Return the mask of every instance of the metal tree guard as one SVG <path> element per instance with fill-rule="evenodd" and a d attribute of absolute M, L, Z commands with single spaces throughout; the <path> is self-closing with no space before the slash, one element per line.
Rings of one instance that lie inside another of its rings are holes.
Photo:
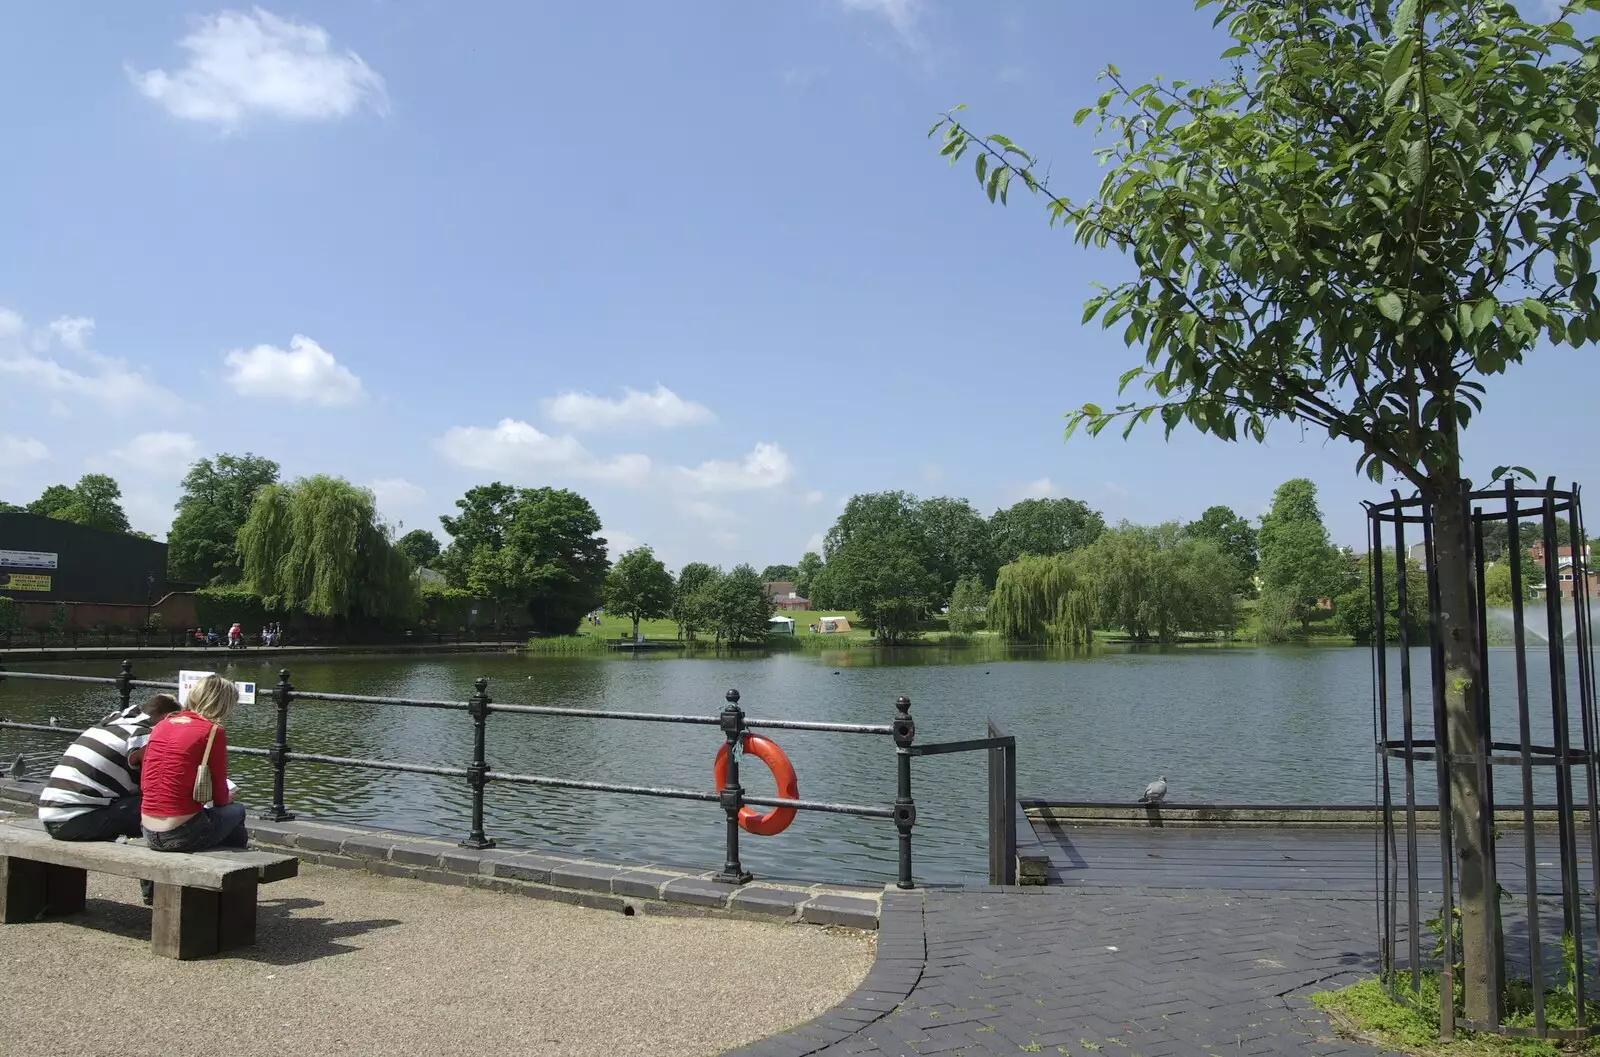
<path fill-rule="evenodd" d="M 1578 486 L 1558 491 L 1552 477 L 1543 489 L 1506 486 L 1466 496 L 1476 577 L 1475 610 L 1464 623 L 1477 631 L 1481 669 L 1476 680 L 1477 746 L 1469 758 L 1452 760 L 1447 748 L 1443 647 L 1436 633 L 1419 642 L 1407 619 L 1407 559 L 1426 572 L 1428 629 L 1441 627 L 1431 503 L 1418 497 L 1368 506 L 1373 629 L 1375 778 L 1382 819 L 1377 898 L 1381 975 L 1394 997 L 1420 997 L 1426 969 L 1439 972 L 1441 1036 L 1449 1038 L 1457 1028 L 1575 1040 L 1600 1033 L 1588 1012 L 1597 988 L 1591 970 L 1600 936 L 1600 826 L 1597 822 L 1597 714 L 1587 557 Z M 1484 915 L 1493 1013 L 1489 1023 L 1459 1019 L 1455 1007 L 1457 877 L 1450 778 L 1451 765 L 1477 767 L 1484 810 L 1465 824 L 1481 827 L 1486 891 L 1499 894 L 1495 911 Z M 1485 526 L 1505 524 L 1512 604 L 1497 609 L 1485 602 Z M 1520 554 L 1530 531 L 1542 549 L 1544 597 L 1526 602 Z M 1419 832 L 1436 818 L 1438 876 L 1420 859 Z M 1547 992 L 1575 1005 L 1574 1027 L 1551 1027 Z M 1428 649 L 1428 670 L 1413 672 L 1413 646 Z M 1508 648 L 1490 648 L 1490 626 L 1507 636 Z M 1433 762 L 1432 791 L 1416 765 Z M 1561 548 L 1570 548 L 1569 579 L 1563 580 Z M 1395 648 L 1387 641 L 1386 618 L 1397 623 Z M 1438 941 L 1424 948 L 1423 933 L 1436 932 Z M 1563 539 L 1556 520 L 1563 516 L 1569 529 Z M 1541 640 L 1536 631 L 1541 615 L 1546 633 Z M 1511 770 L 1497 789 L 1494 776 Z"/>

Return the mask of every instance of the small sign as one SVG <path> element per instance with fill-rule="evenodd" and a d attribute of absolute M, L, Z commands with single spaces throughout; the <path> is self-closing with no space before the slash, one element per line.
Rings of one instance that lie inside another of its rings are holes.
<path fill-rule="evenodd" d="M 53 552 L 39 552 L 5 549 L 0 549 L 0 566 L 28 569 L 56 570 L 58 566 L 58 554 Z"/>
<path fill-rule="evenodd" d="M 49 592 L 52 586 L 52 576 L 46 575 L 0 571 L 0 590 L 15 591 Z"/>
<path fill-rule="evenodd" d="M 206 671 L 197 671 L 181 670 L 178 677 L 178 700 L 181 707 L 187 707 L 189 693 L 201 680 L 217 673 Z M 234 685 L 239 695 L 238 699 L 240 704 L 256 704 L 257 683 L 251 682 L 235 682 Z"/>

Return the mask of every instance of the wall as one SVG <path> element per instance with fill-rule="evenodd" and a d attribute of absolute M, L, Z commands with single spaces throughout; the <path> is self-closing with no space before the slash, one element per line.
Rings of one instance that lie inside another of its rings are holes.
<path fill-rule="evenodd" d="M 138 629 L 145 622 L 147 607 L 143 604 L 120 604 L 63 602 L 67 612 L 66 629 L 84 630 L 102 626 L 118 631 Z M 163 631 L 181 630 L 196 625 L 196 615 L 193 595 L 186 593 L 170 593 L 157 601 L 149 610 L 152 615 L 159 616 Z M 49 627 L 53 618 L 56 602 L 26 600 L 21 593 L 13 596 L 20 602 L 22 628 L 41 629 Z"/>
<path fill-rule="evenodd" d="M 33 551 L 57 554 L 56 569 L 0 567 L 0 572 L 49 577 L 49 590 L 0 590 L 4 594 L 24 603 L 57 602 L 102 603 L 139 607 L 142 622 L 145 602 L 164 597 L 168 592 L 166 576 L 167 544 L 118 533 L 108 532 L 25 513 L 0 513 L 0 550 Z"/>

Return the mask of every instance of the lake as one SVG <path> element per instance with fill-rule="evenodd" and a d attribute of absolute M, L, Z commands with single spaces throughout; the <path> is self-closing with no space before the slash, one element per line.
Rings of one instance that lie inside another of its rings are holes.
<path fill-rule="evenodd" d="M 1018 782 L 1023 797 L 1131 801 L 1149 780 L 1165 775 L 1175 802 L 1372 803 L 1372 652 L 1363 648 L 1329 647 L 951 651 L 922 647 L 733 657 L 491 655 L 251 658 L 223 653 L 183 661 L 270 686 L 285 662 L 297 687 L 332 692 L 465 700 L 481 674 L 499 703 L 715 715 L 728 688 L 738 688 L 749 717 L 888 724 L 898 695 L 911 696 L 919 743 L 983 737 L 991 715 L 1019 739 Z M 719 869 L 724 815 L 712 804 L 491 784 L 486 795 L 486 832 L 507 845 L 549 848 L 601 858 Z M 716 728 L 533 716 L 490 715 L 489 765 L 502 771 L 710 790 L 712 761 L 722 737 Z M 460 837 L 468 831 L 469 790 L 452 779 L 290 763 L 286 801 L 299 815 Z M 291 708 L 290 743 L 295 751 L 460 766 L 471 761 L 471 720 L 459 712 L 301 701 Z M 986 872 L 986 753 L 917 758 L 914 767 L 916 877 L 925 881 L 974 880 Z M 895 831 L 888 821 L 802 812 L 785 834 L 742 838 L 743 862 L 758 876 L 881 883 L 895 877 Z M 795 764 L 803 797 L 888 806 L 895 793 L 894 746 L 888 737 L 770 731 Z M 116 704 L 115 689 L 11 680 L 0 684 L 0 714 L 10 719 L 87 726 Z M 228 727 L 233 744 L 267 747 L 274 711 L 264 695 L 260 705 L 242 706 Z M 270 802 L 270 776 L 265 760 L 237 758 L 240 799 L 254 807 Z M 0 731 L 0 760 L 65 744 L 51 735 Z M 16 663 L 18 669 L 113 676 L 115 662 Z M 1510 701 L 1511 650 L 1490 651 L 1496 701 Z M 1548 689 L 1533 683 L 1536 739 L 1549 738 Z M 172 681 L 179 664 L 146 657 L 136 676 Z M 742 771 L 748 788 L 773 795 L 766 769 L 753 760 Z M 1427 712 L 1427 658 L 1420 650 L 1414 660 L 1420 709 Z M 1515 717 L 1496 714 L 1496 737 L 1515 739 Z M 1548 673 L 1546 654 L 1529 652 L 1530 672 Z"/>

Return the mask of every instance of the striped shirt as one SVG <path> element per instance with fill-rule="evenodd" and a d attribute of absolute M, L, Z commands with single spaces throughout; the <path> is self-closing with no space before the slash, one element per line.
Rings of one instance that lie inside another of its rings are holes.
<path fill-rule="evenodd" d="M 137 768 L 129 764 L 129 756 L 148 742 L 154 721 L 136 704 L 109 716 L 80 735 L 67 750 L 52 772 L 40 796 L 39 819 L 45 822 L 62 822 L 126 796 L 138 794 Z"/>

